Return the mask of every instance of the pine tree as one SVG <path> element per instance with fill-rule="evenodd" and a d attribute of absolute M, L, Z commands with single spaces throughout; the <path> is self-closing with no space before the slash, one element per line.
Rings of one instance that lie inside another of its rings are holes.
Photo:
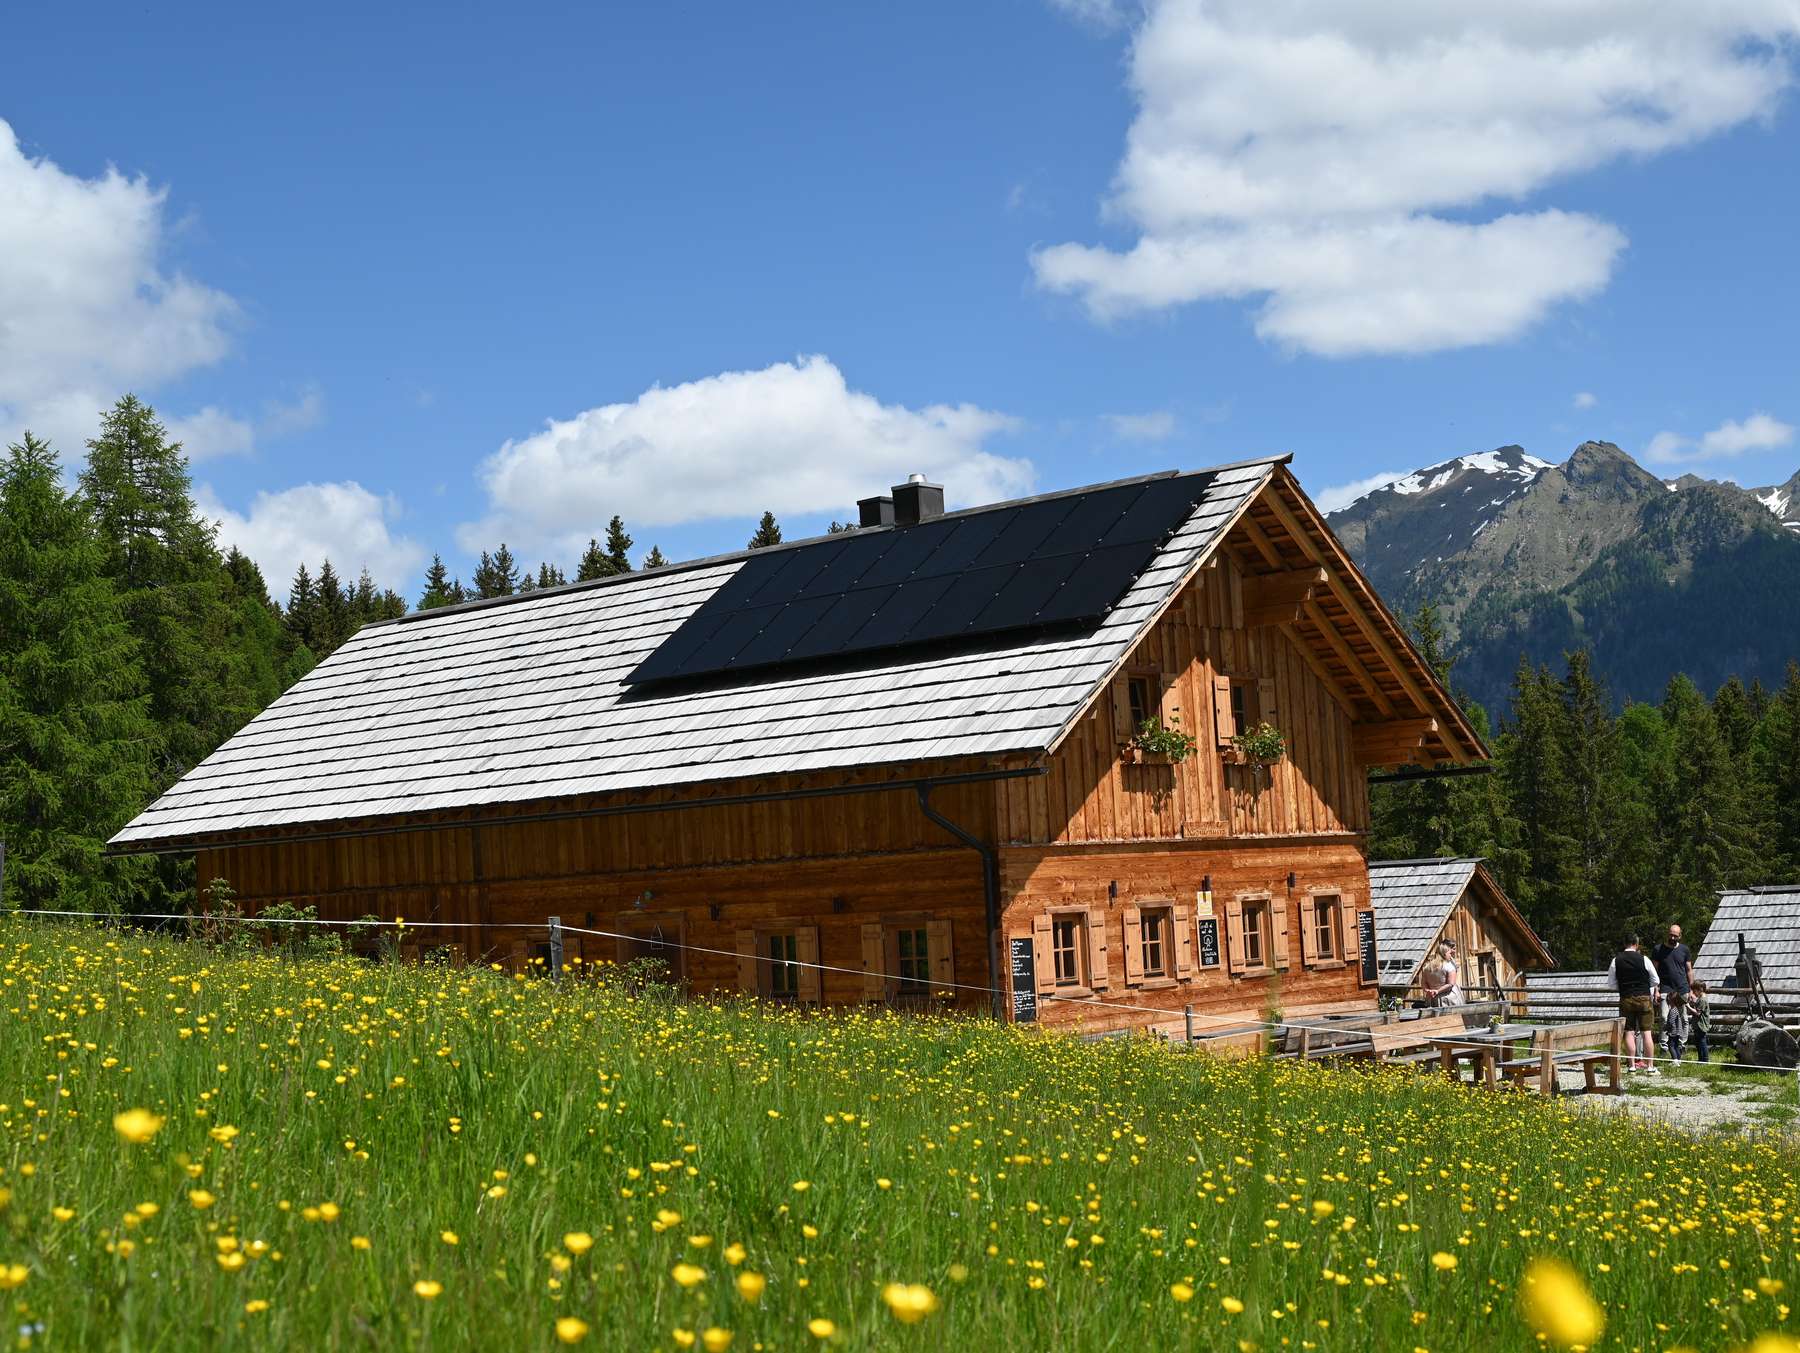
<path fill-rule="evenodd" d="M 546 562 L 542 562 L 538 571 L 536 585 L 540 588 L 545 588 L 565 585 L 566 579 L 561 569 Z"/>
<path fill-rule="evenodd" d="M 588 581 L 612 575 L 615 571 L 611 566 L 610 561 L 596 539 L 591 537 L 587 547 L 580 559 L 577 572 L 577 581 Z"/>
<path fill-rule="evenodd" d="M 326 559 L 322 564 L 316 583 L 317 599 L 315 610 L 316 624 L 308 639 L 308 644 L 321 662 L 331 655 L 348 637 L 353 627 L 351 621 L 351 600 L 346 595 L 330 560 Z"/>
<path fill-rule="evenodd" d="M 1753 858 L 1739 771 L 1706 700 L 1685 675 L 1671 679 L 1662 708 L 1673 738 L 1670 779 L 1663 789 L 1661 805 L 1669 918 L 1700 931 L 1710 921 L 1719 889 L 1754 881 L 1760 865 Z"/>
<path fill-rule="evenodd" d="M 762 515 L 757 529 L 748 542 L 747 548 L 752 549 L 764 548 L 781 543 L 782 539 L 781 530 L 772 512 L 766 510 Z"/>
<path fill-rule="evenodd" d="M 1800 881 L 1800 662 L 1789 661 L 1783 685 L 1771 700 L 1758 736 L 1759 781 L 1767 787 L 1770 809 L 1768 842 L 1770 878 L 1775 881 Z"/>
<path fill-rule="evenodd" d="M 1568 654 L 1566 674 L 1559 691 L 1561 701 L 1560 744 L 1566 793 L 1562 829 L 1570 846 L 1558 887 L 1562 943 L 1571 955 L 1604 950 L 1619 924 L 1611 911 L 1618 901 L 1614 878 L 1615 850 L 1619 844 L 1620 810 L 1617 791 L 1618 747 L 1609 696 L 1593 671 L 1590 656 L 1584 649 Z"/>
<path fill-rule="evenodd" d="M 650 552 L 643 560 L 642 567 L 646 570 L 661 568 L 667 566 L 669 561 L 664 557 L 659 547 L 653 546 Z"/>
<path fill-rule="evenodd" d="M 1720 733 L 1732 757 L 1740 760 L 1747 755 L 1759 717 L 1753 710 L 1749 694 L 1739 678 L 1733 675 L 1722 684 L 1713 697 L 1712 711 Z"/>
<path fill-rule="evenodd" d="M 291 583 L 285 615 L 287 626 L 298 642 L 304 642 L 316 623 L 317 591 L 307 565 L 302 560 Z"/>
<path fill-rule="evenodd" d="M 418 604 L 418 609 L 422 611 L 453 604 L 454 599 L 447 568 L 440 555 L 434 554 L 432 563 L 426 574 L 425 587 Z"/>
<path fill-rule="evenodd" d="M 474 576 L 476 596 L 481 599 L 513 595 L 518 585 L 518 571 L 515 559 L 503 541 L 491 556 L 484 550 Z"/>
<path fill-rule="evenodd" d="M 1502 875 L 1503 885 L 1534 927 L 1564 962 L 1579 966 L 1588 956 L 1568 948 L 1570 934 L 1561 911 L 1559 890 L 1574 844 L 1566 829 L 1570 793 L 1565 777 L 1561 730 L 1562 707 L 1557 684 L 1546 669 L 1533 667 L 1522 656 L 1514 680 L 1512 720 L 1500 738 L 1499 765 L 1514 816 L 1519 820 L 1519 859 L 1515 869 Z"/>
<path fill-rule="evenodd" d="M 626 533 L 620 516 L 614 514 L 609 523 L 606 539 L 606 558 L 614 574 L 629 573 L 632 569 L 629 552 L 634 540 Z"/>
<path fill-rule="evenodd" d="M 840 522 L 834 519 L 828 523 L 827 535 L 833 535 L 851 532 L 860 529 L 856 523 Z"/>
<path fill-rule="evenodd" d="M 134 639 L 108 565 L 108 551 L 83 500 L 62 490 L 58 457 L 28 432 L 0 466 L 0 835 L 9 845 L 2 906 L 113 911 L 134 893 L 150 870 L 143 861 L 103 859 L 104 841 L 147 801 L 153 786 L 152 754 L 157 740 Z"/>

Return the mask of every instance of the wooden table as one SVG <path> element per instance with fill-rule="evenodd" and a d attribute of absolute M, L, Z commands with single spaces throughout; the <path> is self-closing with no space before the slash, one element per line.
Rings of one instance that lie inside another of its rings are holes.
<path fill-rule="evenodd" d="M 1429 1040 L 1439 1053 L 1440 1067 L 1446 1075 L 1460 1080 L 1459 1060 L 1472 1060 L 1475 1064 L 1474 1083 L 1490 1088 L 1498 1086 L 1497 1064 L 1504 1058 L 1510 1055 L 1514 1044 L 1523 1041 L 1527 1044 L 1539 1026 L 1515 1023 L 1501 1025 L 1486 1031 L 1471 1031 L 1460 1036 L 1442 1037 Z"/>

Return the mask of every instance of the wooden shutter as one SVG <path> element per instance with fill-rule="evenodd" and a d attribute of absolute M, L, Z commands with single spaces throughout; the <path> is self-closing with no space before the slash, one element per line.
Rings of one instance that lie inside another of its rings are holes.
<path fill-rule="evenodd" d="M 1176 972 L 1179 979 L 1190 980 L 1194 973 L 1194 929 L 1191 910 L 1184 906 L 1176 906 L 1172 910 L 1176 959 Z"/>
<path fill-rule="evenodd" d="M 1122 943 L 1124 948 L 1125 982 L 1127 986 L 1140 986 L 1143 980 L 1141 918 L 1140 910 L 1134 906 L 1128 906 L 1123 909 Z"/>
<path fill-rule="evenodd" d="M 1052 946 L 1053 919 L 1048 912 L 1042 912 L 1033 919 L 1032 937 L 1035 967 L 1036 989 L 1040 994 L 1053 991 L 1056 984 Z"/>
<path fill-rule="evenodd" d="M 1245 953 L 1243 906 L 1240 899 L 1227 899 L 1224 905 L 1224 913 L 1226 932 L 1226 959 L 1228 971 L 1233 975 L 1241 975 L 1245 969 Z"/>
<path fill-rule="evenodd" d="M 1228 676 L 1215 675 L 1212 681 L 1213 691 L 1215 734 L 1218 745 L 1225 746 L 1230 744 L 1237 731 L 1232 714 L 1231 697 L 1231 681 Z"/>
<path fill-rule="evenodd" d="M 744 929 L 735 932 L 735 945 L 737 956 L 737 978 L 739 991 L 754 993 L 759 990 L 757 970 L 757 936 L 754 930 Z"/>
<path fill-rule="evenodd" d="M 861 928 L 863 979 L 863 1000 L 874 1002 L 882 1001 L 886 996 L 885 957 L 885 934 L 883 925 L 879 923 L 865 923 Z"/>
<path fill-rule="evenodd" d="M 1339 957 L 1347 964 L 1360 964 L 1356 912 L 1353 898 L 1348 895 L 1340 895 L 1338 910 L 1340 937 Z"/>
<path fill-rule="evenodd" d="M 1122 746 L 1130 744 L 1137 730 L 1132 726 L 1130 705 L 1129 676 L 1121 675 L 1114 679 L 1111 688 L 1113 707 L 1115 740 Z"/>
<path fill-rule="evenodd" d="M 1301 905 L 1302 912 L 1300 929 L 1303 966 L 1311 968 L 1316 965 L 1320 958 L 1316 942 L 1316 909 L 1319 899 L 1309 896 L 1302 900 Z"/>
<path fill-rule="evenodd" d="M 822 1002 L 822 973 L 818 965 L 820 948 L 818 926 L 798 926 L 796 930 L 796 956 L 799 966 L 797 974 L 797 998 L 803 1004 L 819 1006 Z"/>
<path fill-rule="evenodd" d="M 1285 901 L 1277 903 L 1271 899 L 1269 910 L 1272 938 L 1272 961 L 1271 966 L 1279 970 L 1286 970 L 1289 966 L 1289 908 Z"/>
<path fill-rule="evenodd" d="M 928 954 L 933 980 L 937 988 L 932 994 L 954 999 L 955 993 L 955 976 L 951 921 L 943 919 L 928 921 Z"/>
<path fill-rule="evenodd" d="M 1088 912 L 1088 922 L 1085 936 L 1089 974 L 1089 986 L 1096 991 L 1110 988 L 1110 950 L 1107 937 L 1106 912 L 1099 908 L 1091 908 Z"/>
<path fill-rule="evenodd" d="M 1279 712 L 1277 707 L 1276 684 L 1274 678 L 1263 678 L 1258 680 L 1258 720 L 1279 725 Z"/>

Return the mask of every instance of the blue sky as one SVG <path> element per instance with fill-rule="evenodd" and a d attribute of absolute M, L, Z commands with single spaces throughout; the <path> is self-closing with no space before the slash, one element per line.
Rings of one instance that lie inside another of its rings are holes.
<path fill-rule="evenodd" d="M 37 6 L 8 16 L 0 137 L 0 433 L 32 425 L 74 459 L 100 405 L 134 388 L 186 435 L 205 502 L 283 591 L 294 561 L 325 553 L 411 595 L 433 549 L 467 577 L 471 553 L 504 537 L 523 558 L 560 561 L 619 510 L 639 543 L 678 557 L 740 546 L 764 506 L 802 535 L 915 467 L 943 477 L 958 501 L 1288 450 L 1314 492 L 1512 441 L 1555 461 L 1585 437 L 1612 439 L 1662 470 L 1777 483 L 1800 467 L 1794 225 L 1800 206 L 1794 78 L 1798 19 L 1784 0 L 1726 0 L 1708 7 L 1599 0 L 1472 5 L 1453 30 L 1426 0 L 1355 5 L 995 0 L 985 4 L 589 7 L 313 6 L 302 21 L 260 6 Z"/>

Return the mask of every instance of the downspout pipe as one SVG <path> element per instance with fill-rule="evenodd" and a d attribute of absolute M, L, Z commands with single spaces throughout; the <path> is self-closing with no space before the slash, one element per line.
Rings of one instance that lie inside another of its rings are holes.
<path fill-rule="evenodd" d="M 998 1022 L 1005 1021 L 1005 1001 L 1000 978 L 999 946 L 1000 942 L 1000 886 L 998 852 L 993 844 L 981 839 L 936 811 L 931 805 L 930 796 L 935 784 L 928 779 L 915 784 L 920 810 L 925 817 L 964 845 L 978 853 L 982 859 L 986 926 L 988 934 L 987 950 L 989 985 L 992 990 L 993 1015 Z"/>

